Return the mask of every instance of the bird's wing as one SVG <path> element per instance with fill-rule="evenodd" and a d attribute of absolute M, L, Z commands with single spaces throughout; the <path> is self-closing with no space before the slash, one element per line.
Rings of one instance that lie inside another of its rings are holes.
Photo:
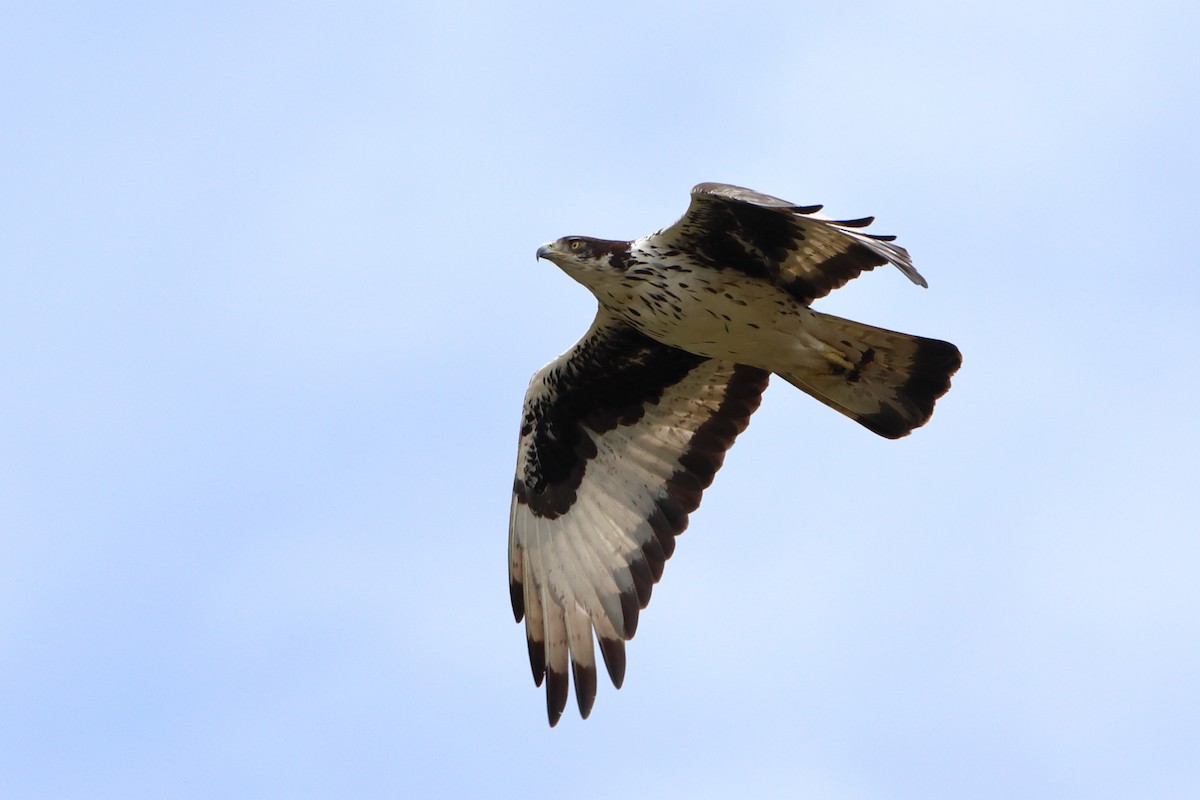
<path fill-rule="evenodd" d="M 896 237 L 863 233 L 861 229 L 873 222 L 873 217 L 835 221 L 818 214 L 822 206 L 798 206 L 777 198 L 727 184 L 703 183 L 692 189 L 690 205 L 683 218 L 644 240 L 659 247 L 687 252 L 718 269 L 731 269 L 771 280 L 805 305 L 837 288 L 865 271 L 890 262 L 916 284 L 928 286 L 923 277 L 916 271 L 906 250 L 890 242 Z"/>
<path fill-rule="evenodd" d="M 745 428 L 770 378 L 763 370 L 705 358 L 653 342 L 602 308 L 586 335 L 569 351 L 534 375 L 525 398 L 511 516 L 509 544 L 511 601 L 517 622 L 525 619 L 530 661 L 537 686 L 545 679 L 550 725 L 556 724 L 567 702 L 569 660 L 581 715 L 586 718 L 596 695 L 596 675 L 593 630 L 613 684 L 620 688 L 625 670 L 624 642 L 635 634 L 639 609 L 644 608 L 674 546 L 674 536 L 682 532 L 737 435 Z"/>

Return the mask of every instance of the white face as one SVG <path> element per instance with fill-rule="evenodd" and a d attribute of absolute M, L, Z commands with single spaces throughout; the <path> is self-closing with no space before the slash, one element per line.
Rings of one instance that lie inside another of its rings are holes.
<path fill-rule="evenodd" d="M 538 258 L 545 258 L 561 266 L 568 264 L 581 264 L 594 258 L 593 250 L 589 245 L 589 240 L 583 237 L 571 236 L 562 238 L 542 245 L 537 252 Z"/>
<path fill-rule="evenodd" d="M 537 252 L 538 258 L 545 258 L 558 266 L 571 277 L 594 291 L 601 290 L 605 285 L 623 274 L 625 262 L 621 255 L 628 252 L 628 243 L 593 239 L 586 237 L 570 236 L 542 245 Z"/>

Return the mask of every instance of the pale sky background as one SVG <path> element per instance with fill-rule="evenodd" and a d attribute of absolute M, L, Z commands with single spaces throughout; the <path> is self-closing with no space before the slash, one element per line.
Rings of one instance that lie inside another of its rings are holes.
<path fill-rule="evenodd" d="M 1200 798 L 1200 533 L 1197 516 L 1200 111 L 1200 19 L 1194 2 L 642 3 L 532 3 L 25 3 L 6 8 L 0 33 L 0 792 L 10 798 L 762 797 L 863 798 Z M 507 597 L 506 528 L 520 406 L 529 375 L 581 336 L 594 313 L 590 294 L 533 253 L 541 242 L 572 233 L 631 239 L 673 222 L 697 181 L 733 182 L 845 216 L 877 215 L 876 232 L 898 234 L 932 287 L 921 291 L 894 271 L 869 273 L 817 306 L 853 319 L 957 342 L 966 362 L 930 425 L 898 443 L 877 438 L 777 380 L 682 538 L 631 645 L 625 688 L 602 686 L 590 721 L 572 707 L 551 731 Z"/>

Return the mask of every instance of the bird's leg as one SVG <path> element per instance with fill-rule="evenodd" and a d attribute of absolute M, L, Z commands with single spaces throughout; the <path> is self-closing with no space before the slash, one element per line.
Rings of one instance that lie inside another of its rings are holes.
<path fill-rule="evenodd" d="M 855 364 L 848 360 L 842 352 L 827 344 L 822 344 L 821 351 L 822 356 L 832 365 L 840 370 L 849 371 L 855 369 Z"/>

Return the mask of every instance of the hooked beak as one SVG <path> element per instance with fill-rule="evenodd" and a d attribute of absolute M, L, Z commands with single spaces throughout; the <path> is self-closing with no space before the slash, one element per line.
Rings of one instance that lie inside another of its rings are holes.
<path fill-rule="evenodd" d="M 550 243 L 541 245 L 536 252 L 536 257 L 539 259 L 544 258 L 548 258 L 552 251 L 552 247 Z"/>

